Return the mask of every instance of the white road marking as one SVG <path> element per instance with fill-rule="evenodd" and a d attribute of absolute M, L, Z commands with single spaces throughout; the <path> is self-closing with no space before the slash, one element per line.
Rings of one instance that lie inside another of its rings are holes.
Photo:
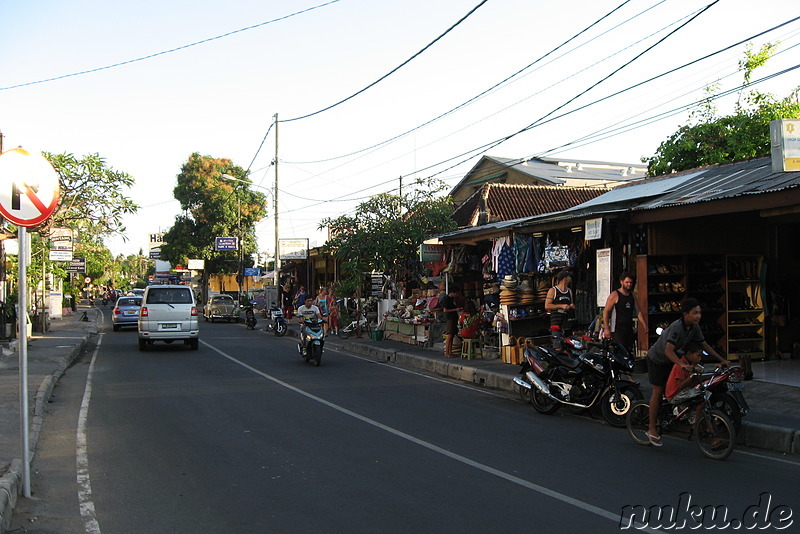
<path fill-rule="evenodd" d="M 277 378 L 263 372 L 229 355 L 223 351 L 201 340 L 204 345 L 236 364 L 270 381 L 305 397 L 358 420 L 427 449 L 484 472 L 570 505 L 618 524 L 620 520 L 620 514 L 611 512 L 543 486 L 528 481 L 473 460 L 423 440 L 355 412 L 307 392 Z M 637 527 L 637 530 L 644 532 L 657 532 L 651 529 Z"/>
<path fill-rule="evenodd" d="M 96 516 L 95 506 L 93 501 L 89 470 L 86 427 L 87 422 L 89 405 L 91 398 L 94 367 L 103 337 L 100 335 L 88 370 L 85 390 L 81 405 L 76 436 L 76 468 L 78 488 L 78 498 L 80 513 L 84 523 L 84 529 L 87 534 L 100 534 L 101 532 Z"/>

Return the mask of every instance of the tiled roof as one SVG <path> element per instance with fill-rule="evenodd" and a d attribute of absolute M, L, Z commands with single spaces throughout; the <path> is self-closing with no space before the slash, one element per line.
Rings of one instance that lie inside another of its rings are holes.
<path fill-rule="evenodd" d="M 453 218 L 460 227 L 473 226 L 476 222 L 483 202 L 486 207 L 488 218 L 485 222 L 504 221 L 565 210 L 592 199 L 608 191 L 606 188 L 572 188 L 561 186 L 542 186 L 490 183 L 485 185 L 455 210 Z"/>

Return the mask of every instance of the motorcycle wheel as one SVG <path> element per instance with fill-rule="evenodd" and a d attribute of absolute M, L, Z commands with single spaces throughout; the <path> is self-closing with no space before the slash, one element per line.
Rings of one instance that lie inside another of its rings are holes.
<path fill-rule="evenodd" d="M 546 396 L 540 391 L 534 387 L 531 391 L 531 401 L 535 410 L 540 413 L 546 415 L 550 415 L 556 412 L 560 408 L 560 404 Z"/>
<path fill-rule="evenodd" d="M 636 400 L 628 411 L 625 418 L 625 423 L 630 435 L 635 442 L 641 445 L 652 446 L 647 435 L 649 428 L 649 403 L 644 400 Z"/>
<path fill-rule="evenodd" d="M 610 425 L 619 428 L 624 428 L 626 425 L 626 416 L 635 401 L 639 400 L 643 400 L 643 395 L 637 386 L 630 386 L 620 391 L 618 396 L 610 389 L 601 400 L 601 406 L 602 414 L 606 422 Z"/>
<path fill-rule="evenodd" d="M 318 345 L 312 345 L 311 349 L 312 353 L 312 357 L 314 362 L 314 366 L 317 367 L 321 366 L 322 347 Z"/>
<path fill-rule="evenodd" d="M 737 402 L 728 392 L 717 392 L 712 395 L 710 401 L 712 408 L 720 411 L 728 417 L 732 423 L 736 432 L 740 432 L 742 416 Z"/>
<path fill-rule="evenodd" d="M 722 460 L 726 459 L 732 452 L 735 446 L 736 436 L 735 430 L 732 422 L 724 413 L 716 409 L 712 409 L 698 418 L 693 428 L 696 443 L 702 454 L 711 459 Z"/>
<path fill-rule="evenodd" d="M 286 324 L 284 323 L 279 322 L 274 329 L 274 332 L 276 336 L 280 337 L 284 335 L 286 333 L 287 329 Z"/>

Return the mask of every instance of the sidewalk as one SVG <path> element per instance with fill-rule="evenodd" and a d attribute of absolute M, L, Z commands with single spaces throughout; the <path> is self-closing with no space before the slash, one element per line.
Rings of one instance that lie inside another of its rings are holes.
<path fill-rule="evenodd" d="M 46 407 L 53 388 L 69 365 L 80 355 L 91 335 L 98 332 L 99 326 L 93 321 L 99 314 L 84 306 L 71 316 L 52 320 L 51 330 L 45 334 L 34 334 L 28 344 L 28 361 L 31 461 L 34 454 Z M 512 380 L 519 366 L 504 363 L 499 359 L 445 359 L 440 349 L 413 346 L 397 341 L 372 341 L 367 338 L 351 338 L 346 341 L 330 335 L 325 341 L 328 347 L 355 353 L 373 360 L 435 373 L 439 375 L 489 388 L 516 393 L 517 387 Z M 800 454 L 800 388 L 756 380 L 747 382 L 746 397 L 752 410 L 744 419 L 738 441 L 749 446 L 790 454 Z M 8 528 L 14 506 L 21 491 L 22 461 L 19 398 L 19 370 L 17 349 L 4 349 L 0 357 L 0 534 Z M 635 375 L 645 395 L 650 396 L 646 374 Z M 88 310 L 90 321 L 82 323 L 79 319 L 83 310 Z M 298 334 L 295 326 L 291 324 L 290 336 Z M 537 416 L 531 408 L 531 417 Z"/>
<path fill-rule="evenodd" d="M 29 435 L 30 459 L 33 460 L 39 432 L 42 426 L 45 409 L 53 388 L 69 365 L 78 357 L 88 341 L 90 335 L 99 331 L 95 321 L 83 322 L 79 320 L 83 310 L 89 307 L 81 307 L 77 313 L 51 321 L 51 330 L 44 334 L 34 333 L 28 343 L 28 369 Z M 19 358 L 16 342 L 6 342 L 1 345 L 0 362 L 0 534 L 8 527 L 18 495 L 22 493 L 22 453 Z M 94 312 L 88 311 L 89 318 L 93 319 Z"/>

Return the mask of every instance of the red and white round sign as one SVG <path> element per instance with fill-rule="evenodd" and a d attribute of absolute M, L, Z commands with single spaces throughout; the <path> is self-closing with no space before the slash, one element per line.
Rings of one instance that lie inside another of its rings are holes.
<path fill-rule="evenodd" d="M 18 226 L 31 227 L 40 225 L 52 215 L 58 203 L 60 193 L 58 176 L 49 161 L 39 153 L 31 153 L 19 147 L 0 154 L 0 213 L 12 223 Z"/>

